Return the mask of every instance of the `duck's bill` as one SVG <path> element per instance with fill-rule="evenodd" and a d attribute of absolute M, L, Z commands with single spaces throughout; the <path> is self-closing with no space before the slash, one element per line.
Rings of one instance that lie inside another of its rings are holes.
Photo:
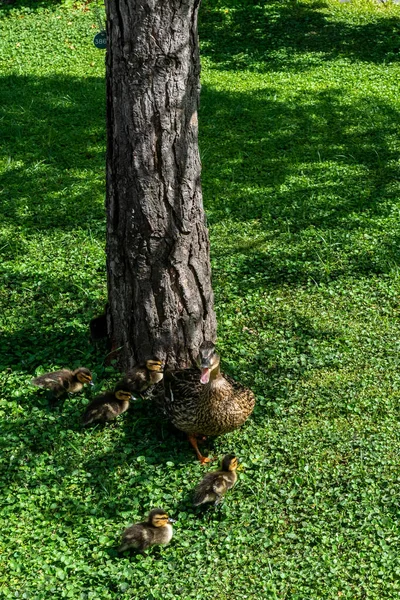
<path fill-rule="evenodd" d="M 208 368 L 203 368 L 201 374 L 200 381 L 202 384 L 206 384 L 209 382 L 210 376 L 210 369 Z"/>
<path fill-rule="evenodd" d="M 178 522 L 174 519 L 169 517 L 168 520 L 169 523 L 175 523 Z"/>
<path fill-rule="evenodd" d="M 92 386 L 94 386 L 94 382 L 92 380 L 88 383 Z"/>

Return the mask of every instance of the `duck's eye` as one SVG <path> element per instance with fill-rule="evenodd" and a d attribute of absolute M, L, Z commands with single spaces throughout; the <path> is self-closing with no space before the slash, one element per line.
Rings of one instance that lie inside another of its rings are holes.
<path fill-rule="evenodd" d="M 78 379 L 79 379 L 83 382 L 90 382 L 92 379 L 92 377 L 84 373 L 79 373 L 78 375 Z"/>

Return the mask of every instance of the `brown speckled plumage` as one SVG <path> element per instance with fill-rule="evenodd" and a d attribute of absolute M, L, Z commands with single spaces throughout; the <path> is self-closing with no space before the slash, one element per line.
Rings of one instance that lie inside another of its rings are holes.
<path fill-rule="evenodd" d="M 67 393 L 75 393 L 81 391 L 86 382 L 90 384 L 92 380 L 92 376 L 90 371 L 83 367 L 79 368 L 75 370 L 62 369 L 58 371 L 46 373 L 32 380 L 33 385 L 50 390 L 53 394 L 55 398 L 59 398 Z"/>
<path fill-rule="evenodd" d="M 200 375 L 199 371 L 195 369 L 189 369 L 179 372 L 166 372 L 165 377 L 165 407 L 167 415 L 175 427 L 189 434 L 218 435 L 232 431 L 241 426 L 247 419 L 253 410 L 255 403 L 255 397 L 251 390 L 239 384 L 229 377 L 220 373 L 206 385 L 201 384 L 199 379 Z"/>
<path fill-rule="evenodd" d="M 231 377 L 221 374 L 219 368 L 219 356 L 215 353 L 213 345 L 208 342 L 201 347 L 198 362 L 203 371 L 208 371 L 209 380 L 206 384 L 201 382 L 201 375 L 199 369 L 188 369 L 177 371 L 167 371 L 164 375 L 164 387 L 157 386 L 156 404 L 163 407 L 164 411 L 174 426 L 185 432 L 191 437 L 199 434 L 212 436 L 226 433 L 234 430 L 242 425 L 252 413 L 255 403 L 254 393 L 249 389 L 235 381 Z M 203 461 L 204 457 L 198 453 L 198 457 Z M 207 345 L 206 350 L 202 348 Z"/>

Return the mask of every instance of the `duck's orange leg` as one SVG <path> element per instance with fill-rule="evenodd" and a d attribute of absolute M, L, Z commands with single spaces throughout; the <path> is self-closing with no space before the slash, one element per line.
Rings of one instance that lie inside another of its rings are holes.
<path fill-rule="evenodd" d="M 193 447 L 200 462 L 203 464 L 210 462 L 211 462 L 211 459 L 202 455 L 198 447 L 196 436 L 188 434 L 188 439 L 190 443 Z"/>

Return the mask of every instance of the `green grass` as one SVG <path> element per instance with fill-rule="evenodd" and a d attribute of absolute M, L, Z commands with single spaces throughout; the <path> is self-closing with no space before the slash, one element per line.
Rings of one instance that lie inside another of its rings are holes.
<path fill-rule="evenodd" d="M 190 504 L 191 491 L 203 473 L 186 441 L 157 419 L 148 403 L 141 401 L 112 428 L 81 430 L 78 421 L 91 392 L 72 397 L 62 408 L 50 411 L 44 397 L 28 383 L 35 374 L 55 367 L 85 365 L 95 371 L 95 392 L 112 384 L 119 375 L 104 365 L 105 348 L 89 345 L 87 323 L 106 303 L 104 191 L 105 131 L 104 54 L 91 44 L 97 30 L 94 4 L 20 1 L 0 8 L 0 254 L 0 430 L 0 598 L 141 599 L 255 600 L 378 599 L 400 597 L 400 404 L 400 184 L 399 8 L 391 4 L 305 0 L 204 0 L 200 17 L 203 68 L 200 127 L 204 198 L 212 242 L 213 281 L 219 325 L 218 342 L 225 370 L 254 389 L 259 400 L 253 416 L 241 430 L 216 439 L 210 453 L 236 452 L 243 466 L 237 488 L 229 494 L 221 511 L 194 511 Z M 179 520 L 170 546 L 139 556 L 115 556 L 121 530 L 159 504 Z"/>

